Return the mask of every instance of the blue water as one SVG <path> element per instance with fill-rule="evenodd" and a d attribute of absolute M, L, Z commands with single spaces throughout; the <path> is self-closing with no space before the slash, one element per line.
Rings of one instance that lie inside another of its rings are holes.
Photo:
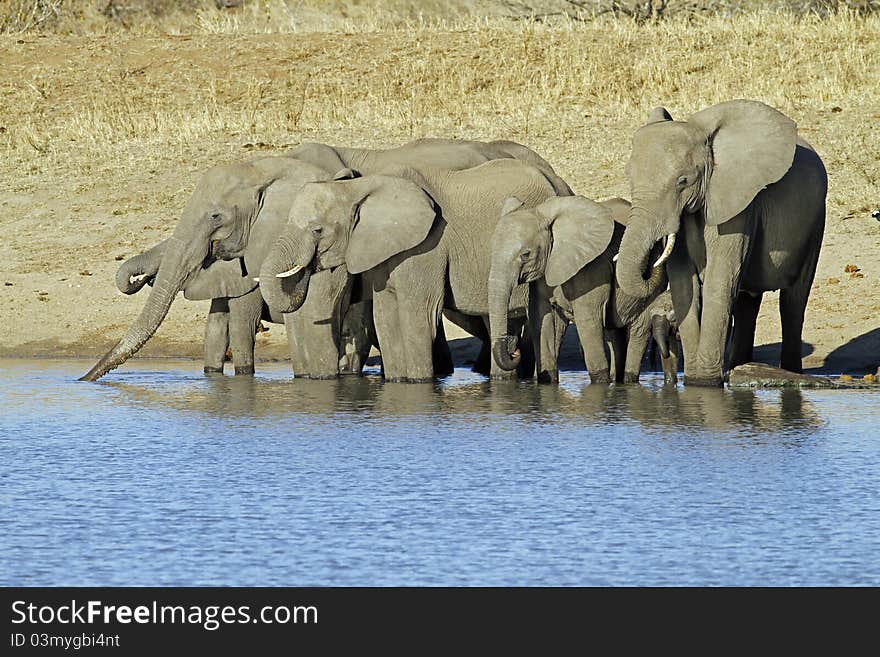
<path fill-rule="evenodd" d="M 286 366 L 263 366 L 255 378 L 204 377 L 197 362 L 132 361 L 96 385 L 74 381 L 91 363 L 71 361 L 0 361 L 0 585 L 880 585 L 880 394 L 873 391 L 733 391 L 663 388 L 652 375 L 641 386 L 589 387 L 582 373 L 565 372 L 560 387 L 487 381 L 464 370 L 438 385 L 383 384 L 376 376 L 325 382 L 290 380 Z"/>

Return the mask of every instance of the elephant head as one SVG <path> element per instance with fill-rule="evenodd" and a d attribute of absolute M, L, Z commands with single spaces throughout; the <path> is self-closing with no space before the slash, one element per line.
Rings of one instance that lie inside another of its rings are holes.
<path fill-rule="evenodd" d="M 159 257 L 153 287 L 141 313 L 122 338 L 81 380 L 93 381 L 122 364 L 145 344 L 160 326 L 178 292 L 189 287 L 203 271 L 217 261 L 239 261 L 222 263 L 222 267 L 239 269 L 238 282 L 221 295 L 210 289 L 211 296 L 239 296 L 249 290 L 239 291 L 238 287 L 254 288 L 253 276 L 245 276 L 244 254 L 253 225 L 261 209 L 267 189 L 285 174 L 292 160 L 284 158 L 262 158 L 249 162 L 215 166 L 203 175 L 186 205 L 172 236 L 161 244 L 162 248 L 151 255 Z M 193 298 L 207 298 L 196 293 L 197 287 L 193 287 Z"/>
<path fill-rule="evenodd" d="M 532 208 L 525 208 L 519 198 L 511 197 L 504 202 L 501 218 L 492 237 L 492 258 L 489 279 L 489 304 L 492 351 L 495 362 L 504 370 L 516 369 L 520 355 L 515 351 L 516 337 L 507 335 L 509 302 L 515 286 L 543 278 L 550 287 L 563 284 L 607 249 L 614 234 L 613 212 L 607 207 L 580 196 L 555 196 Z"/>
<path fill-rule="evenodd" d="M 266 302 L 273 311 L 285 313 L 293 312 L 301 306 L 306 298 L 310 273 L 344 265 L 350 274 L 358 274 L 375 267 L 394 255 L 414 247 L 426 239 L 438 213 L 433 200 L 420 186 L 400 177 L 384 175 L 360 177 L 354 172 L 345 169 L 331 181 L 306 184 L 291 206 L 288 221 L 264 260 L 260 273 L 260 289 Z"/>
<path fill-rule="evenodd" d="M 653 110 L 646 125 L 635 133 L 627 169 L 632 195 L 632 206 L 617 265 L 617 280 L 625 293 L 639 297 L 650 296 L 645 277 L 650 251 L 661 238 L 668 236 L 666 247 L 654 266 L 661 265 L 672 253 L 683 213 L 702 215 L 707 225 L 717 226 L 733 218 L 746 209 L 761 190 L 783 177 L 793 163 L 797 138 L 796 124 L 773 108 L 757 101 L 735 100 L 712 106 L 693 115 L 686 121 L 675 121 L 663 107 Z"/>

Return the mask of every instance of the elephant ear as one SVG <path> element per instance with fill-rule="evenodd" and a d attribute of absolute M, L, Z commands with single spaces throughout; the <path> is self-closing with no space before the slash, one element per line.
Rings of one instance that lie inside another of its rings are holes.
<path fill-rule="evenodd" d="M 378 265 L 394 255 L 412 248 L 424 241 L 432 227 L 437 213 L 433 200 L 421 187 L 407 180 L 390 176 L 378 175 L 372 177 L 370 189 L 354 208 L 354 223 L 346 254 L 346 264 L 349 272 L 353 274 L 361 273 Z"/>
<path fill-rule="evenodd" d="M 614 197 L 600 202 L 601 205 L 606 207 L 611 211 L 613 220 L 624 227 L 628 225 L 631 214 L 631 203 L 625 199 L 618 197 Z"/>
<path fill-rule="evenodd" d="M 184 298 L 193 301 L 227 297 L 231 298 L 240 297 L 256 288 L 259 284 L 248 274 L 241 258 L 229 261 L 223 260 L 216 261 L 206 268 L 198 271 L 186 285 L 184 289 Z"/>
<path fill-rule="evenodd" d="M 714 160 L 704 206 L 707 225 L 720 225 L 742 212 L 762 189 L 782 178 L 792 165 L 796 148 L 797 130 L 795 122 L 773 108 L 757 101 L 735 100 L 710 107 L 691 116 L 689 121 L 706 131 Z"/>
<path fill-rule="evenodd" d="M 549 286 L 558 286 L 570 279 L 581 269 L 605 251 L 611 241 L 614 230 L 614 223 L 610 209 L 589 199 L 579 196 L 554 197 L 537 206 L 536 211 L 550 222 L 553 239 L 553 244 L 546 263 L 545 280 Z"/>
<path fill-rule="evenodd" d="M 663 106 L 659 106 L 652 109 L 645 124 L 645 125 L 666 121 L 672 121 L 673 119 L 670 113 Z"/>

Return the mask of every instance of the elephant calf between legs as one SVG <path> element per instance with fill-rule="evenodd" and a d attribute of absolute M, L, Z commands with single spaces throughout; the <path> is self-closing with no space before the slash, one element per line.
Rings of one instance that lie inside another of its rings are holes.
<path fill-rule="evenodd" d="M 512 289 L 525 281 L 530 284 L 528 312 L 539 382 L 558 382 L 558 356 L 565 327 L 572 320 L 577 326 L 586 365 L 592 383 L 610 383 L 611 373 L 605 346 L 605 328 L 621 329 L 629 348 L 616 350 L 616 368 L 625 367 L 615 378 L 633 382 L 638 380 L 641 361 L 650 333 L 649 305 L 666 287 L 665 273 L 661 267 L 654 268 L 650 277 L 651 295 L 645 298 L 634 298 L 624 294 L 615 286 L 613 259 L 625 228 L 614 219 L 625 215 L 630 205 L 622 199 L 612 199 L 601 204 L 580 196 L 555 196 L 532 208 L 525 207 L 517 197 L 507 199 L 492 239 L 493 260 L 490 275 L 490 305 L 500 324 L 504 325 Z M 506 369 L 512 366 L 507 338 L 493 328 L 493 354 L 499 366 Z"/>

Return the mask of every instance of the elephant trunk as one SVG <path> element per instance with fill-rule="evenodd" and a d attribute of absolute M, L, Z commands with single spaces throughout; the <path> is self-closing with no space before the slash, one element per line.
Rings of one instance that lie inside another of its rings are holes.
<path fill-rule="evenodd" d="M 260 290 L 268 306 L 275 312 L 288 313 L 298 310 L 304 304 L 308 291 L 312 261 L 315 255 L 316 245 L 314 239 L 294 239 L 283 233 L 278 239 L 264 261 L 260 271 Z"/>
<path fill-rule="evenodd" d="M 517 337 L 508 334 L 508 312 L 511 296 L 519 274 L 515 267 L 513 257 L 507 258 L 499 253 L 493 259 L 489 277 L 488 294 L 490 325 L 490 336 L 493 357 L 497 365 L 505 371 L 512 371 L 519 365 L 521 358 L 517 345 Z"/>
<path fill-rule="evenodd" d="M 652 319 L 652 334 L 663 358 L 669 358 L 669 350 L 670 328 L 668 319 L 662 316 L 658 315 Z"/>
<path fill-rule="evenodd" d="M 660 231 L 655 229 L 656 222 L 652 221 L 650 216 L 640 216 L 646 213 L 633 204 L 630 215 L 630 220 L 622 238 L 616 268 L 616 279 L 622 291 L 631 296 L 644 299 L 653 296 L 665 279 L 665 262 L 670 255 L 675 242 L 675 233 L 671 233 L 663 252 L 649 269 L 649 261 L 655 245 L 662 236 Z M 649 272 L 646 279 L 645 272 Z"/>
<path fill-rule="evenodd" d="M 129 295 L 136 293 L 145 285 L 154 281 L 169 240 L 165 240 L 150 249 L 140 254 L 127 259 L 119 268 L 116 275 L 116 286 L 123 293 Z"/>
<path fill-rule="evenodd" d="M 103 356 L 93 368 L 80 379 L 84 381 L 95 381 L 120 365 L 133 355 L 150 339 L 166 316 L 175 297 L 195 271 L 204 263 L 207 253 L 208 235 L 204 240 L 184 241 L 174 236 L 166 241 L 165 253 L 158 270 L 155 284 L 146 303 L 139 316 L 119 342 Z"/>

